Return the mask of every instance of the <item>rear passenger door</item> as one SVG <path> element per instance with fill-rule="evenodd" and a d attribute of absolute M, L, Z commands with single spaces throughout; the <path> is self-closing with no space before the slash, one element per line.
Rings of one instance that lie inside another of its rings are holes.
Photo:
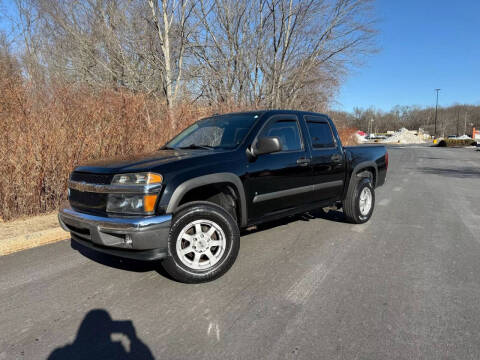
<path fill-rule="evenodd" d="M 343 150 L 341 145 L 336 139 L 330 122 L 327 117 L 307 115 L 304 118 L 308 133 L 308 139 L 311 149 L 311 154 L 312 182 L 314 186 L 313 196 L 316 201 L 337 200 L 342 196 L 345 173 L 345 162 Z"/>

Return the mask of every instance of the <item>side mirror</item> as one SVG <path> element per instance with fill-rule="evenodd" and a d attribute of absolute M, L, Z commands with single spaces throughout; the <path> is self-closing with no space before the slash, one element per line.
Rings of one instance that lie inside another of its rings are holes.
<path fill-rule="evenodd" d="M 278 137 L 260 137 L 262 138 L 258 138 L 252 150 L 254 156 L 258 156 L 263 154 L 267 154 L 281 151 L 282 150 L 282 146 Z"/>

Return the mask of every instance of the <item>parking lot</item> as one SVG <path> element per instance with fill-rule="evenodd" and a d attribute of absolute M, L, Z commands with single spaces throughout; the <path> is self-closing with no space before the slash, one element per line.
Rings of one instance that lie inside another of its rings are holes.
<path fill-rule="evenodd" d="M 360 225 L 345 224 L 341 212 L 306 214 L 274 223 L 244 234 L 238 259 L 232 269 L 218 281 L 197 285 L 180 284 L 170 279 L 155 265 L 138 263 L 72 250 L 69 240 L 17 253 L 0 258 L 0 359 L 45 359 L 57 349 L 51 358 L 121 358 L 125 353 L 133 358 L 184 359 L 436 359 L 444 358 L 479 359 L 480 353 L 480 152 L 470 148 L 437 148 L 417 146 L 389 146 L 390 164 L 386 185 L 377 190 L 375 212 L 370 222 Z"/>

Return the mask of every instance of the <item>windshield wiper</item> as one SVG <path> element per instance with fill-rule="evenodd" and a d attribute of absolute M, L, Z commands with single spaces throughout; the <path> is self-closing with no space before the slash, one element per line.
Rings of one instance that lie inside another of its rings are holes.
<path fill-rule="evenodd" d="M 185 147 L 181 147 L 178 149 L 205 149 L 210 150 L 215 148 L 213 146 L 205 145 L 189 144 L 191 145 L 189 145 Z"/>
<path fill-rule="evenodd" d="M 176 148 L 168 146 L 164 146 L 160 148 L 162 149 L 160 150 L 176 150 Z"/>

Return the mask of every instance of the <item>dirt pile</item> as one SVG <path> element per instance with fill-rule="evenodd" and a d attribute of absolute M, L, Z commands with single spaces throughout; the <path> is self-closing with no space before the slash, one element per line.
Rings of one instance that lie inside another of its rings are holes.
<path fill-rule="evenodd" d="M 414 144 L 425 143 L 425 141 L 423 135 L 417 131 L 411 131 L 405 128 L 402 128 L 391 136 L 383 141 L 385 143 L 389 143 L 394 144 L 392 143 L 405 144 Z"/>

